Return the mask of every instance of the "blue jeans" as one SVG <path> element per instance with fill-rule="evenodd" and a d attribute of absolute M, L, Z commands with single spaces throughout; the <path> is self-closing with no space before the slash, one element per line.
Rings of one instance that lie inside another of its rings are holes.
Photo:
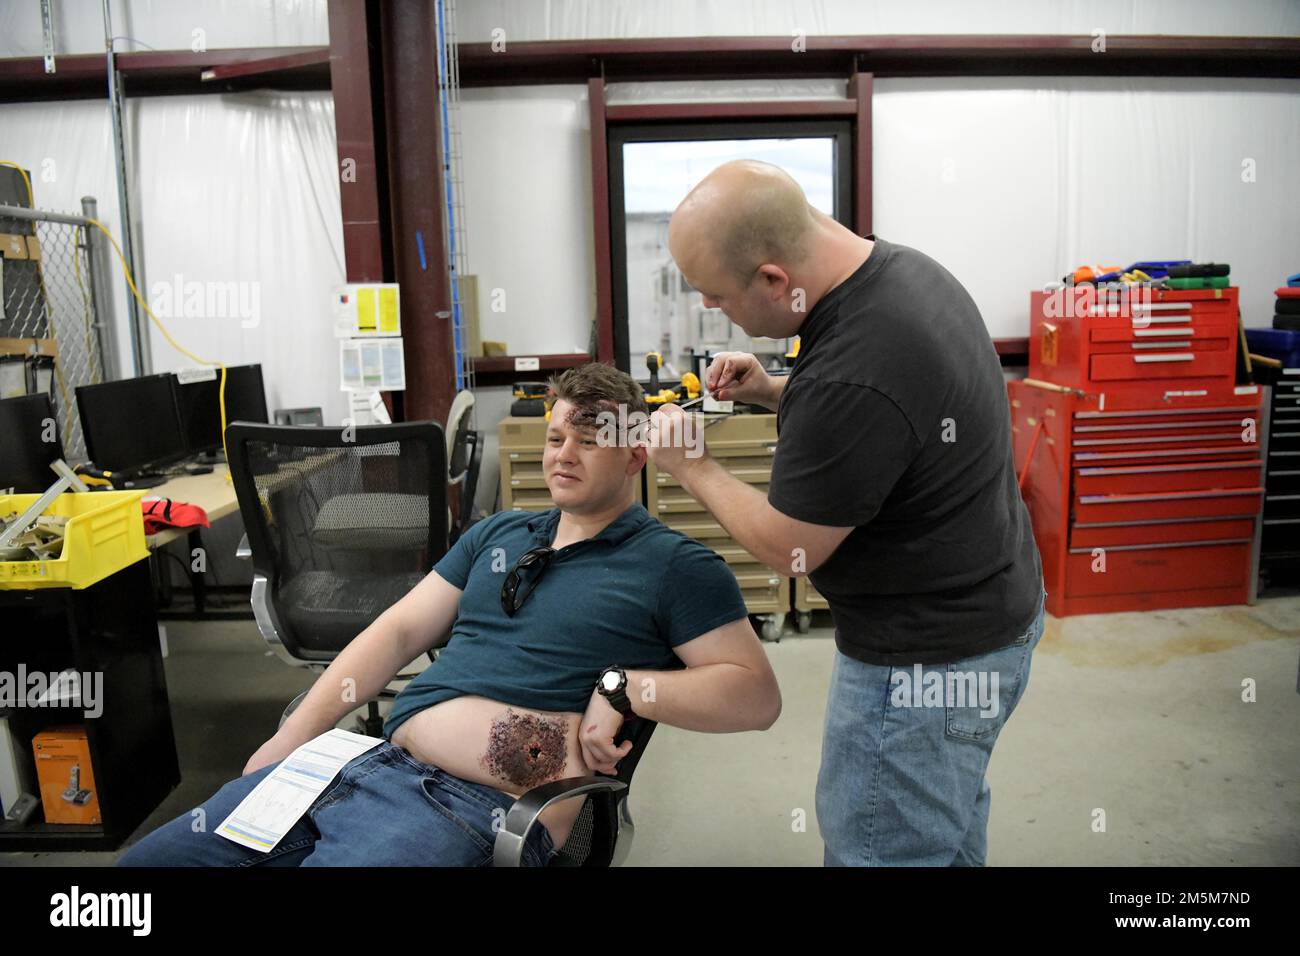
<path fill-rule="evenodd" d="M 405 750 L 387 741 L 350 761 L 270 853 L 245 847 L 212 833 L 247 794 L 277 765 L 271 765 L 227 783 L 197 811 L 184 814 L 144 837 L 121 857 L 119 866 L 491 866 L 495 836 L 494 819 L 502 822 L 514 799 L 499 790 L 462 779 L 416 760 Z M 524 846 L 522 865 L 545 866 L 557 854 L 548 831 L 538 822 Z"/>
<path fill-rule="evenodd" d="M 985 773 L 997 737 L 1027 687 L 1032 652 L 1043 634 L 1045 612 L 1042 605 L 1033 623 L 1009 645 L 989 653 L 946 664 L 881 666 L 864 663 L 836 651 L 826 715 L 816 803 L 826 866 L 911 866 L 985 865 L 990 796 Z"/>

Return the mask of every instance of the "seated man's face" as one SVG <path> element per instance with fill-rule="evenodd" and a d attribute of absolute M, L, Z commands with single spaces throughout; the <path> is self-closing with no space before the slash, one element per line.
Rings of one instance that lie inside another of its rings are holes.
<path fill-rule="evenodd" d="M 544 476 L 553 500 L 563 510 L 577 512 L 597 512 L 617 502 L 625 493 L 627 479 L 637 473 L 644 464 L 646 456 L 645 447 L 629 447 L 624 443 L 614 446 L 598 441 L 598 426 L 592 414 L 586 414 L 568 401 L 561 399 L 552 407 L 543 459 Z"/>

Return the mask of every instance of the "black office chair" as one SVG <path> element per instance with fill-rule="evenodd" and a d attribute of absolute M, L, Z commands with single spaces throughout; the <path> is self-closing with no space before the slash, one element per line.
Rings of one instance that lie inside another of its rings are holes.
<path fill-rule="evenodd" d="M 226 431 L 227 455 L 246 533 L 254 574 L 251 601 L 259 630 L 270 647 L 287 663 L 322 671 L 348 643 L 425 577 L 447 548 L 446 463 L 443 429 L 435 422 L 343 427 L 281 426 L 235 422 Z M 381 735 L 382 724 L 377 701 L 370 701 L 363 726 L 367 734 Z M 398 693 L 387 689 L 380 697 L 391 699 Z"/>
<path fill-rule="evenodd" d="M 478 519 L 474 503 L 483 454 L 483 433 L 472 428 L 471 422 L 475 401 L 473 393 L 462 389 L 455 397 L 449 411 L 446 431 L 449 485 L 461 484 L 459 518 L 452 526 L 450 539 L 452 544 Z"/>
<path fill-rule="evenodd" d="M 360 426 L 348 442 L 342 429 L 234 423 L 226 431 L 227 453 L 249 545 L 240 551 L 254 562 L 253 609 L 264 640 L 288 663 L 322 669 L 352 638 L 421 579 L 446 549 L 445 459 L 441 429 L 434 423 Z M 635 717 L 624 724 L 616 743 L 631 740 L 634 746 L 618 765 L 618 773 L 561 779 L 529 790 L 510 808 L 495 840 L 494 865 L 520 866 L 523 847 L 542 810 L 563 799 L 585 799 L 570 835 L 552 867 L 602 867 L 621 864 L 629 853 L 634 827 L 627 804 L 632 776 L 657 724 Z M 383 735 L 377 700 L 367 702 L 366 734 Z M 281 717 L 282 724 L 307 695 L 305 691 L 291 702 Z M 427 499 L 422 505 L 402 497 L 423 492 Z M 391 699 L 397 693 L 385 690 L 379 699 Z M 377 575 L 375 564 L 392 565 Z"/>

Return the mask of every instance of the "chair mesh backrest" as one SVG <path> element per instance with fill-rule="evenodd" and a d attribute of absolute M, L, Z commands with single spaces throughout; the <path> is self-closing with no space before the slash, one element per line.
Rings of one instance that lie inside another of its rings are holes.
<path fill-rule="evenodd" d="M 283 585 L 304 571 L 341 570 L 427 572 L 439 555 L 435 543 L 436 523 L 430 523 L 430 459 L 421 442 L 410 440 L 341 448 L 294 446 L 273 442 L 249 441 L 250 460 L 275 463 L 275 468 L 254 468 L 254 482 L 267 519 L 268 536 Z"/>
<path fill-rule="evenodd" d="M 349 429 L 235 424 L 227 433 L 228 452 L 256 568 L 272 582 L 271 596 L 281 619 L 286 648 L 301 645 L 310 656 L 331 655 L 428 573 L 447 548 L 445 445 L 440 428 L 434 422 Z"/>

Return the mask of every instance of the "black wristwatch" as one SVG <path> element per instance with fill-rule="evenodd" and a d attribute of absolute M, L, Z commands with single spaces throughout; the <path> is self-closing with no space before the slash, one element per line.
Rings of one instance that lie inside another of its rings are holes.
<path fill-rule="evenodd" d="M 600 675 L 597 682 L 597 692 L 606 699 L 611 706 L 622 714 L 625 719 L 635 715 L 626 692 L 627 678 L 625 670 L 619 666 L 609 666 Z"/>

